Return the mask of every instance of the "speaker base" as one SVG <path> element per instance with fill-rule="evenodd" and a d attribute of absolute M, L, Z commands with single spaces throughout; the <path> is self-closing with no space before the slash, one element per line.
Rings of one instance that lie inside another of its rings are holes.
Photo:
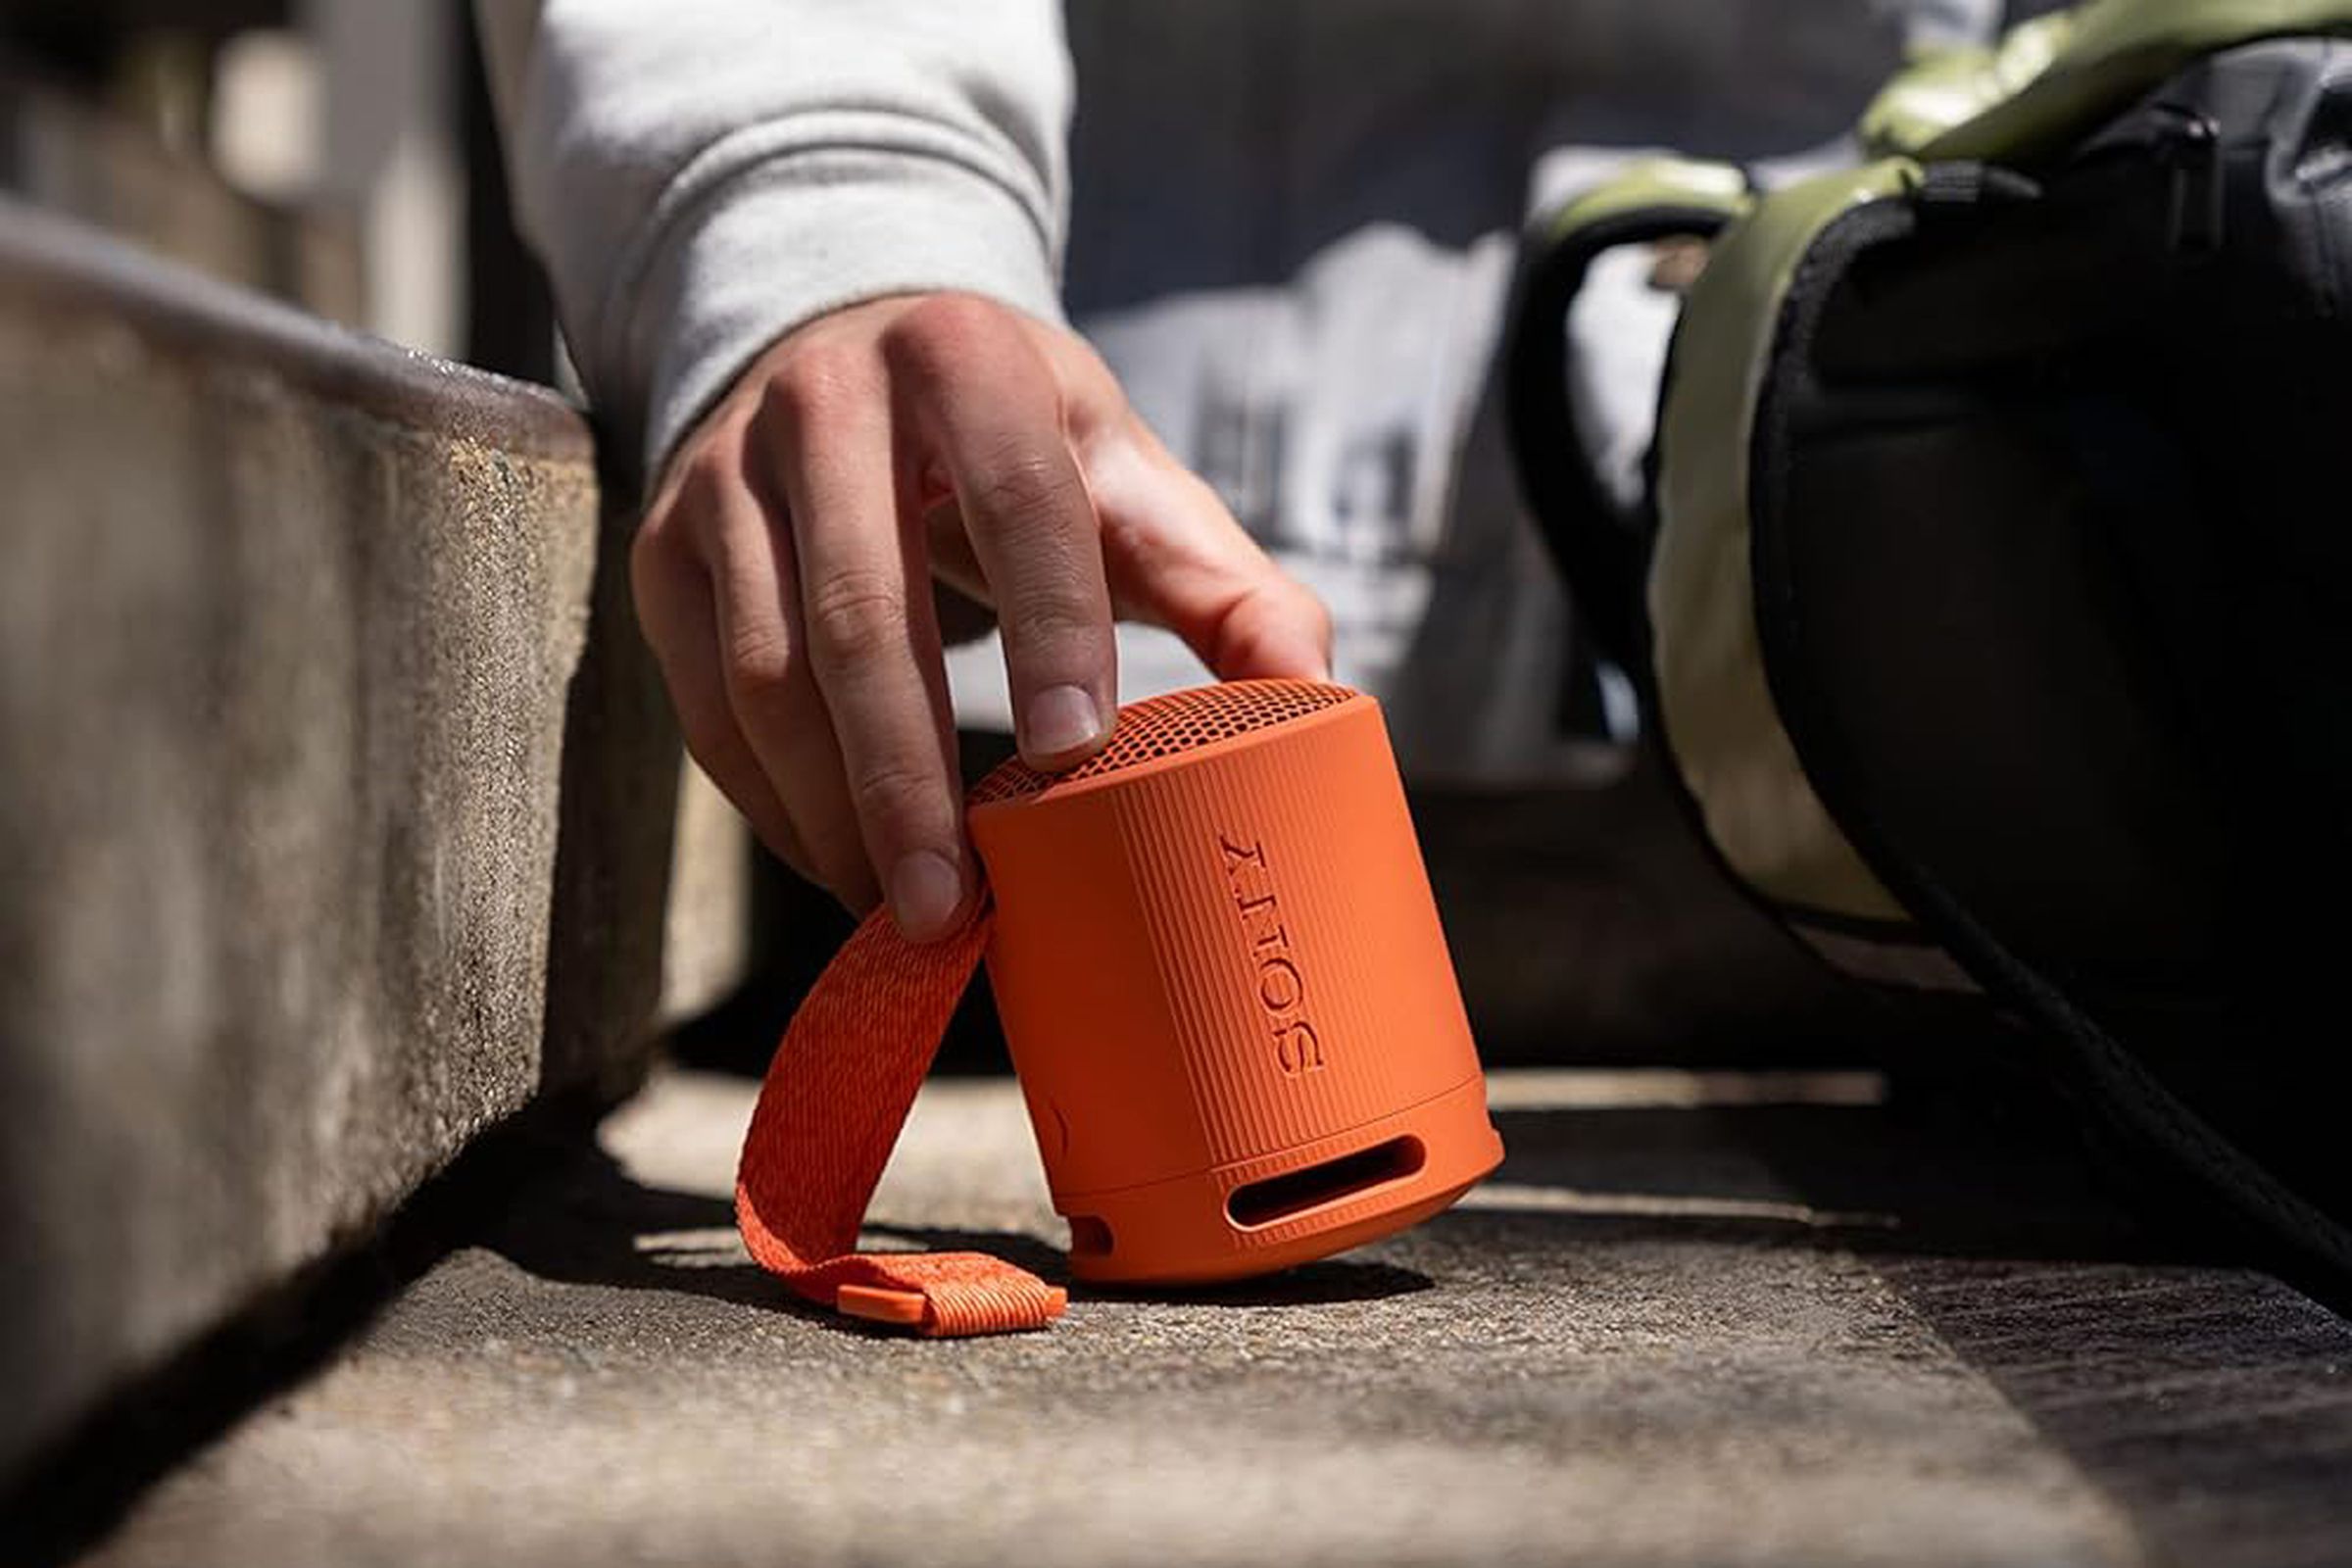
<path fill-rule="evenodd" d="M 1499 1164 L 1503 1150 L 1487 1112 L 1483 1077 L 1474 1077 L 1445 1095 L 1340 1134 L 1274 1154 L 1107 1193 L 1055 1195 L 1055 1207 L 1072 1223 L 1071 1274 L 1081 1282 L 1168 1285 L 1210 1284 L 1270 1273 L 1348 1250 L 1406 1228 L 1445 1210 Z"/>

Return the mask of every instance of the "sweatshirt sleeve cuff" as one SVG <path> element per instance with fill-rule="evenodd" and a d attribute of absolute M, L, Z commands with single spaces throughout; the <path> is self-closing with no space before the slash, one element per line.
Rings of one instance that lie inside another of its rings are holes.
<path fill-rule="evenodd" d="M 640 488 L 650 488 L 679 442 L 763 349 L 797 326 L 841 307 L 889 295 L 945 290 L 977 293 L 1050 322 L 1061 321 L 1052 245 L 1034 213 L 1008 189 L 953 160 L 859 148 L 804 151 L 741 172 L 677 215 L 631 297 L 628 312 L 583 367 L 621 448 L 641 458 Z"/>

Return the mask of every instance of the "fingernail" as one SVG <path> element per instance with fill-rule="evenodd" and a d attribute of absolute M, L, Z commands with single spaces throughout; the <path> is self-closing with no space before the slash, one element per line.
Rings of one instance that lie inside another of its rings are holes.
<path fill-rule="evenodd" d="M 918 942 L 947 932 L 962 902 L 962 882 L 956 867 L 947 858 L 933 851 L 916 851 L 900 858 L 892 873 L 890 887 L 892 912 L 904 936 Z"/>
<path fill-rule="evenodd" d="M 1090 694 L 1076 685 L 1060 685 L 1045 689 L 1032 698 L 1024 710 L 1022 750 L 1033 758 L 1055 758 L 1087 748 L 1100 737 L 1102 726 L 1101 712 Z"/>

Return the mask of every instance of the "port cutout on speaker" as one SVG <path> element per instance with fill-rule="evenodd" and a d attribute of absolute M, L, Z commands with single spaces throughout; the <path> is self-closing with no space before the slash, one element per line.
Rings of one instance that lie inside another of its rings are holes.
<path fill-rule="evenodd" d="M 1245 1229 L 1257 1228 L 1294 1218 L 1382 1185 L 1418 1174 L 1427 1153 L 1420 1138 L 1404 1136 L 1308 1167 L 1235 1188 L 1226 1200 L 1226 1212 L 1233 1225 Z"/>
<path fill-rule="evenodd" d="M 1099 1217 L 1088 1215 L 1068 1216 L 1070 1232 L 1070 1253 L 1075 1256 L 1100 1256 L 1108 1254 L 1113 1249 L 1113 1234 L 1107 1223 Z"/>

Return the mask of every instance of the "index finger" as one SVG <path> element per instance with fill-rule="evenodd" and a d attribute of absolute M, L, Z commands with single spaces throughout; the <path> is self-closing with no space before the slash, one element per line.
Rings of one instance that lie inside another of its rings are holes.
<path fill-rule="evenodd" d="M 1099 749 L 1107 739 L 1116 710 L 1115 637 L 1098 516 L 1065 429 L 1059 378 L 1014 316 L 978 301 L 942 300 L 893 337 L 894 383 L 906 390 L 908 414 L 925 445 L 947 469 L 973 552 L 998 612 L 1020 748 L 1025 760 L 1038 767 L 1066 766 Z"/>

